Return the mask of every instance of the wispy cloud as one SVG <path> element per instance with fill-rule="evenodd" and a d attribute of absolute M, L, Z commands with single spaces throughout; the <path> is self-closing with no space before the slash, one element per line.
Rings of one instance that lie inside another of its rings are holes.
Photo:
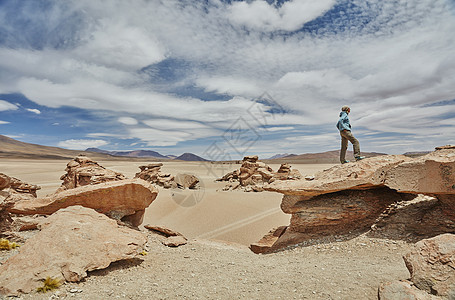
<path fill-rule="evenodd" d="M 78 150 L 84 150 L 91 147 L 99 147 L 104 146 L 108 144 L 106 141 L 102 140 L 97 140 L 77 139 L 69 139 L 71 140 L 60 141 L 58 144 L 59 147 Z"/>
<path fill-rule="evenodd" d="M 117 120 L 121 123 L 127 125 L 137 125 L 138 123 L 138 122 L 135 118 L 129 117 L 121 117 Z"/>
<path fill-rule="evenodd" d="M 0 100 L 0 111 L 15 110 L 19 108 L 15 105 L 9 102 L 4 100 Z"/>
<path fill-rule="evenodd" d="M 27 111 L 37 114 L 41 114 L 41 111 L 37 109 L 26 109 Z"/>

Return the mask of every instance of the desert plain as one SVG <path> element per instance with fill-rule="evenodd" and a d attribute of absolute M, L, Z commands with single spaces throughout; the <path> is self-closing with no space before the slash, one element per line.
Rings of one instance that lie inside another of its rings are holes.
<path fill-rule="evenodd" d="M 289 224 L 290 215 L 283 213 L 280 208 L 282 195 L 274 192 L 221 191 L 226 183 L 214 181 L 225 174 L 241 166 L 235 163 L 219 164 L 196 162 L 163 162 L 162 171 L 173 174 L 182 173 L 195 174 L 201 181 L 201 189 L 192 191 L 159 188 L 159 195 L 147 209 L 141 229 L 148 237 L 147 250 L 148 254 L 137 259 L 113 263 L 107 269 L 90 272 L 84 281 L 77 283 L 65 283 L 58 290 L 44 294 L 21 295 L 20 299 L 333 299 L 377 299 L 378 287 L 382 282 L 409 278 L 409 273 L 402 258 L 412 245 L 403 241 L 372 238 L 362 235 L 331 239 L 323 243 L 290 249 L 271 254 L 259 255 L 250 251 L 248 246 L 257 241 L 273 227 Z M 66 160 L 1 159 L 0 164 L 1 172 L 39 186 L 38 197 L 53 193 L 61 184 L 60 176 L 65 174 Z M 156 235 L 143 228 L 145 224 L 165 226 L 181 233 L 189 240 L 188 244 L 177 248 L 170 248 L 162 245 Z M 122 173 L 131 179 L 141 166 L 152 161 L 97 161 L 103 167 Z M 332 164 L 292 164 L 304 176 L 329 168 Z M 0 263 L 19 250 L 0 251 Z M 274 169 L 278 169 L 279 165 L 269 164 Z"/>

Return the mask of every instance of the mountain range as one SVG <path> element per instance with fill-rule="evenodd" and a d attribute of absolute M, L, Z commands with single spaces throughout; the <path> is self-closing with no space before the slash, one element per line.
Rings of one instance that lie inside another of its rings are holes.
<path fill-rule="evenodd" d="M 96 148 L 88 148 L 84 151 L 90 152 L 101 153 L 113 156 L 132 157 L 141 158 L 139 157 L 156 159 L 171 160 L 194 161 L 207 161 L 207 160 L 195 154 L 191 153 L 184 153 L 180 156 L 168 155 L 163 155 L 158 152 L 150 150 L 144 150 L 122 151 L 109 151 Z"/>
<path fill-rule="evenodd" d="M 81 154 L 88 156 L 96 160 L 137 160 L 152 159 L 156 161 L 178 160 L 185 161 L 206 161 L 205 159 L 192 153 L 185 153 L 179 156 L 169 155 L 163 155 L 158 152 L 150 150 L 118 151 L 109 151 L 96 148 L 89 148 L 84 151 L 63 149 L 58 147 L 45 146 L 41 145 L 22 142 L 6 136 L 0 135 L 0 158 L 35 159 L 71 159 Z M 278 164 L 286 162 L 291 163 L 308 163 L 312 164 L 325 163 L 339 163 L 339 150 L 333 150 L 320 153 L 309 153 L 297 155 L 295 154 L 277 154 L 268 159 L 259 158 L 265 162 Z M 362 156 L 371 157 L 381 155 L 385 155 L 385 153 L 366 152 L 362 152 Z M 404 154 L 410 156 L 419 156 L 428 152 L 423 151 L 421 152 L 409 152 Z M 352 159 L 352 151 L 347 151 L 347 159 Z"/>
<path fill-rule="evenodd" d="M 95 148 L 89 148 L 84 151 L 78 150 L 70 150 L 57 147 L 47 146 L 22 142 L 6 136 L 0 135 L 0 158 L 36 159 L 71 159 L 82 154 L 96 160 L 123 160 L 127 159 L 136 160 L 147 158 L 155 160 L 173 160 L 198 161 L 204 161 L 206 160 L 192 153 L 185 153 L 177 157 L 175 156 L 165 156 L 155 151 L 146 150 L 126 151 L 108 151 Z"/>
<path fill-rule="evenodd" d="M 150 157 L 166 159 L 172 159 L 171 157 L 167 156 L 165 156 L 155 151 L 149 150 L 145 150 L 123 151 L 109 151 L 96 148 L 88 148 L 84 151 L 91 152 L 93 152 L 106 154 L 114 156 L 138 157 Z"/>

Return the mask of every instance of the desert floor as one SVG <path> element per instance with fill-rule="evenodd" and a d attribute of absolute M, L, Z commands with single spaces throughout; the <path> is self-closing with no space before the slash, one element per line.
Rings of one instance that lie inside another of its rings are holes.
<path fill-rule="evenodd" d="M 256 255 L 247 248 L 249 244 L 257 241 L 273 227 L 289 224 L 289 217 L 280 210 L 281 194 L 268 192 L 248 193 L 241 191 L 220 191 L 226 183 L 214 181 L 228 172 L 241 167 L 235 164 L 216 164 L 193 162 L 165 162 L 161 172 L 174 174 L 189 173 L 198 176 L 202 182 L 200 190 L 194 191 L 167 190 L 160 187 L 158 198 L 147 208 L 144 224 L 163 225 L 184 234 L 190 241 L 187 245 L 177 248 L 168 248 L 162 245 L 156 236 L 141 228 L 149 236 L 148 255 L 132 261 L 114 263 L 106 270 L 91 272 L 84 282 L 66 284 L 57 291 L 41 295 L 36 294 L 23 296 L 22 299 L 105 299 L 110 298 L 133 299 L 343 299 L 377 299 L 377 288 L 381 282 L 397 279 L 405 279 L 410 276 L 401 257 L 409 250 L 410 245 L 404 242 L 369 238 L 363 235 L 346 240 L 331 240 L 322 244 L 289 250 L 267 255 Z M 59 160 L 25 160 L 3 159 L 0 163 L 0 172 L 42 187 L 37 196 L 42 196 L 54 192 L 61 182 L 59 178 L 64 174 L 67 161 Z M 138 166 L 151 162 L 99 161 L 102 166 L 123 173 L 130 179 L 139 170 Z M 297 169 L 305 176 L 330 167 L 332 165 L 318 165 L 303 164 L 291 166 Z M 7 255 L 0 255 L 0 262 L 5 259 Z M 270 165 L 275 171 L 280 165 Z"/>

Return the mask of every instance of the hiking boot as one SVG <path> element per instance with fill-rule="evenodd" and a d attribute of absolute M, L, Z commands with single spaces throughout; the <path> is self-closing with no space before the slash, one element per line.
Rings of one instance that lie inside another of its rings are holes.
<path fill-rule="evenodd" d="M 345 160 L 341 162 L 342 164 L 349 163 L 351 161 L 347 160 Z"/>
<path fill-rule="evenodd" d="M 364 156 L 357 156 L 359 157 L 355 157 L 356 162 L 357 161 L 361 160 L 365 158 Z"/>

